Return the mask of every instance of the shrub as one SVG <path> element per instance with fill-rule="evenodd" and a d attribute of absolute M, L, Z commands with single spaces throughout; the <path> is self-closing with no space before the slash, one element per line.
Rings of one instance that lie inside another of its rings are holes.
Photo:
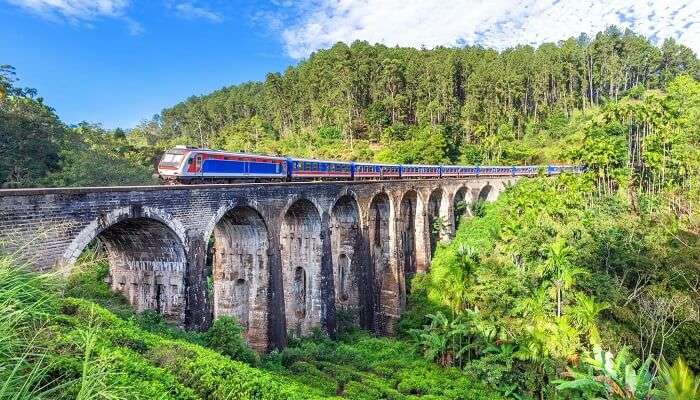
<path fill-rule="evenodd" d="M 206 346 L 232 358 L 232 359 L 244 362 L 250 365 L 257 365 L 259 360 L 255 352 L 250 349 L 245 342 L 243 336 L 243 327 L 233 318 L 228 316 L 224 316 L 217 319 L 205 335 L 205 339 Z"/>

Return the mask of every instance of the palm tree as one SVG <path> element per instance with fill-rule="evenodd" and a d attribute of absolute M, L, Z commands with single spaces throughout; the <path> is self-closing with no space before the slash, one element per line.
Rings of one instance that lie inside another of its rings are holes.
<path fill-rule="evenodd" d="M 569 260 L 572 251 L 563 238 L 558 238 L 549 246 L 547 259 L 542 266 L 541 276 L 550 276 L 556 290 L 557 304 L 556 316 L 560 317 L 562 313 L 563 291 L 569 289 L 575 284 L 575 280 L 577 276 L 585 274 L 585 270 L 571 264 Z"/>
<path fill-rule="evenodd" d="M 418 343 L 426 359 L 433 361 L 437 361 L 440 365 L 446 366 L 452 364 L 453 356 L 450 350 L 450 331 L 451 329 L 450 322 L 442 312 L 439 311 L 435 314 L 428 314 L 427 316 L 431 321 L 429 325 L 425 325 L 423 329 L 411 330 L 416 337 Z"/>
<path fill-rule="evenodd" d="M 600 344 L 600 336 L 597 325 L 598 317 L 602 311 L 610 308 L 610 305 L 606 302 L 597 302 L 594 296 L 588 296 L 583 293 L 576 293 L 576 304 L 567 312 L 570 314 L 575 325 L 581 330 L 588 333 L 589 342 L 593 345 Z"/>
<path fill-rule="evenodd" d="M 457 251 L 459 258 L 457 263 L 452 263 L 448 271 L 444 276 L 441 283 L 442 291 L 442 299 L 443 303 L 450 307 L 454 318 L 463 313 L 467 305 L 467 296 L 471 287 L 475 272 L 479 262 L 478 256 L 475 250 L 470 246 L 460 245 Z"/>

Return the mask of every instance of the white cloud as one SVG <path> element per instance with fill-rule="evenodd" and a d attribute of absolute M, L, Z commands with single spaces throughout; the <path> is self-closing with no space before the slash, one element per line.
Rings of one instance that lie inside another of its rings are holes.
<path fill-rule="evenodd" d="M 72 22 L 87 21 L 91 21 L 101 17 L 118 17 L 122 16 L 129 5 L 130 0 L 6 0 L 10 3 L 15 5 L 40 14 L 44 16 L 51 17 L 61 16 Z"/>
<path fill-rule="evenodd" d="M 195 5 L 189 2 L 183 2 L 185 3 L 180 3 L 174 6 L 175 9 L 179 15 L 185 18 L 192 19 L 202 19 L 207 20 L 211 22 L 216 23 L 223 21 L 223 17 L 219 14 L 215 12 L 202 7 L 195 6 Z"/>
<path fill-rule="evenodd" d="M 300 3 L 279 3 L 280 13 L 288 15 L 292 22 L 287 28 L 281 28 L 281 34 L 288 54 L 296 59 L 308 56 L 312 51 L 330 46 L 339 41 L 350 42 L 357 39 L 394 46 L 428 47 L 479 44 L 500 49 L 519 44 L 536 44 L 564 39 L 584 32 L 592 34 L 605 29 L 608 25 L 616 25 L 621 28 L 630 28 L 639 33 L 657 40 L 673 37 L 700 53 L 700 0 L 490 0 L 313 0 Z"/>
<path fill-rule="evenodd" d="M 101 18 L 114 18 L 123 21 L 129 34 L 137 36 L 144 32 L 143 26 L 137 21 L 129 17 L 126 13 L 127 9 L 130 5 L 131 0 L 5 0 L 10 3 L 40 15 L 45 18 L 56 21 L 64 20 L 76 25 L 83 25 L 89 27 L 93 27 L 93 22 Z"/>

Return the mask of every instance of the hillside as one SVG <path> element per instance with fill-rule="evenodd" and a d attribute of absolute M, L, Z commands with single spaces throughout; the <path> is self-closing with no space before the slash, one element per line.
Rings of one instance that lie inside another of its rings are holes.
<path fill-rule="evenodd" d="M 262 82 L 234 86 L 180 103 L 132 130 L 107 131 L 92 123 L 67 127 L 33 90 L 18 88 L 11 67 L 0 68 L 0 153 L 0 181 L 6 187 L 137 184 L 151 182 L 154 161 L 162 150 L 176 144 L 203 145 L 227 149 L 319 157 L 409 162 L 516 163 L 574 162 L 587 168 L 583 175 L 525 179 L 508 188 L 495 203 L 458 204 L 468 208 L 453 239 L 436 247 L 429 272 L 412 278 L 407 312 L 401 317 L 396 338 L 379 338 L 352 325 L 352 316 L 338 313 L 339 337 L 333 341 L 319 330 L 307 338 L 291 339 L 289 348 L 257 356 L 244 344 L 239 323 L 230 317 L 219 318 L 207 332 L 187 332 L 167 324 L 155 312 L 135 313 L 124 299 L 107 288 L 108 262 L 97 253 L 86 253 L 69 277 L 40 276 L 24 271 L 11 254 L 0 259 L 0 399 L 128 399 L 132 398 L 225 399 L 583 399 L 696 400 L 700 398 L 700 108 L 700 65 L 688 47 L 667 40 L 658 48 L 642 37 L 612 28 L 591 38 L 582 37 L 535 48 L 519 47 L 498 52 L 480 48 L 418 50 L 360 43 L 335 45 Z"/>
<path fill-rule="evenodd" d="M 155 162 L 164 149 L 181 144 L 232 150 L 310 157 L 412 163 L 516 164 L 572 161 L 576 157 L 562 150 L 581 138 L 580 123 L 618 99 L 637 96 L 645 90 L 661 90 L 679 74 L 700 78 L 700 64 L 690 48 L 668 39 L 659 48 L 644 37 L 612 27 L 590 39 L 586 35 L 536 47 L 522 46 L 499 51 L 477 47 L 432 49 L 395 48 L 359 42 L 348 45 L 340 43 L 327 50 L 320 50 L 283 73 L 269 74 L 266 80 L 233 86 L 177 104 L 128 132 L 118 129 L 109 133 L 96 124 L 83 123 L 76 127 L 66 127 L 38 95 L 36 90 L 19 88 L 14 69 L 8 65 L 0 68 L 0 123 L 5 134 L 0 140 L 0 149 L 11 156 L 0 160 L 0 183 L 4 186 L 63 186 L 150 183 Z"/>
<path fill-rule="evenodd" d="M 334 158 L 426 163 L 452 162 L 481 163 L 537 163 L 565 159 L 566 155 L 557 152 L 549 139 L 556 139 L 568 133 L 564 128 L 568 120 L 586 111 L 619 99 L 630 90 L 661 89 L 675 76 L 686 74 L 700 78 L 700 64 L 691 50 L 668 39 L 659 49 L 646 39 L 631 32 L 621 32 L 614 27 L 591 38 L 584 36 L 536 47 L 522 46 L 498 52 L 478 47 L 433 49 L 393 48 L 360 42 L 349 45 L 340 43 L 327 50 L 321 50 L 280 74 L 269 74 L 264 82 L 254 82 L 226 88 L 205 96 L 194 97 L 161 112 L 159 133 L 167 140 L 227 149 Z M 548 130 L 547 141 L 538 135 Z M 540 151 L 543 146 L 552 148 L 549 153 Z"/>

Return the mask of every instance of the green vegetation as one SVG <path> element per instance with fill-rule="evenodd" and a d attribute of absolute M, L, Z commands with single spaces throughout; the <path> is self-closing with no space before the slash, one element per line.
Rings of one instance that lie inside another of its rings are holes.
<path fill-rule="evenodd" d="M 252 82 L 221 89 L 208 95 L 192 97 L 127 132 L 120 129 L 108 131 L 89 123 L 66 128 L 33 89 L 18 89 L 13 68 L 4 65 L 0 71 L 0 131 L 10 133 L 0 137 L 0 153 L 11 155 L 0 161 L 0 186 L 110 185 L 153 182 L 154 166 L 163 150 L 178 144 L 295 156 L 410 163 L 533 164 L 576 160 L 566 150 L 581 137 L 571 137 L 572 122 L 587 121 L 591 113 L 625 97 L 634 100 L 649 90 L 662 90 L 678 75 L 700 79 L 700 62 L 690 49 L 669 39 L 658 48 L 644 37 L 612 27 L 590 39 L 586 35 L 536 47 L 520 46 L 499 52 L 478 47 L 432 49 L 394 48 L 360 42 L 341 44 L 317 52 L 282 73 L 269 74 L 264 82 Z M 634 103 L 618 111 L 630 118 L 639 118 Z M 612 137 L 610 145 L 619 143 Z"/>
<path fill-rule="evenodd" d="M 241 328 L 232 318 L 219 319 L 208 332 L 184 332 L 151 312 L 137 314 L 103 282 L 109 267 L 97 254 L 85 254 L 68 279 L 27 273 L 8 257 L 0 261 L 0 398 L 182 398 L 515 399 L 700 399 L 700 69 L 697 58 L 685 47 L 668 40 L 659 49 L 635 34 L 610 29 L 591 40 L 584 37 L 533 48 L 525 46 L 498 52 L 479 48 L 420 50 L 354 43 L 321 51 L 281 74 L 270 74 L 265 82 L 244 84 L 186 100 L 129 132 L 106 132 L 93 124 L 65 127 L 32 90 L 16 88 L 11 67 L 0 69 L 0 127 L 11 134 L 0 137 L 0 151 L 13 156 L 0 160 L 0 180 L 6 186 L 109 184 L 151 182 L 150 172 L 160 150 L 178 143 L 305 156 L 409 162 L 518 163 L 574 162 L 587 166 L 586 175 L 522 180 L 505 191 L 495 203 L 459 204 L 471 208 L 471 217 L 463 217 L 453 240 L 437 245 L 429 273 L 413 276 L 407 310 L 400 321 L 397 338 L 376 338 L 344 322 L 336 342 L 317 332 L 312 337 L 293 341 L 288 348 L 262 356 L 252 353 L 241 338 Z M 430 227 L 439 233 L 446 222 L 438 219 Z"/>
<path fill-rule="evenodd" d="M 374 338 L 353 329 L 344 342 L 334 342 L 319 333 L 316 337 L 298 342 L 291 347 L 265 356 L 262 361 L 243 343 L 240 326 L 230 318 L 221 318 L 205 333 L 189 333 L 164 324 L 160 318 L 151 313 L 137 315 L 123 307 L 125 300 L 107 289 L 105 261 L 89 255 L 80 260 L 78 267 L 64 284 L 58 277 L 29 273 L 7 256 L 0 261 L 0 310 L 0 328 L 4 338 L 0 362 L 0 377 L 5 384 L 0 393 L 0 398 L 17 399 L 116 399 L 151 398 L 174 399 L 296 399 L 331 398 L 372 399 L 381 398 L 408 399 L 421 397 L 487 399 L 493 398 L 483 386 L 456 369 L 446 370 L 415 355 L 409 343 Z"/>
<path fill-rule="evenodd" d="M 477 204 L 472 213 L 478 217 L 463 220 L 452 242 L 436 250 L 429 275 L 413 281 L 411 309 L 402 324 L 403 333 L 417 341 L 425 357 L 445 366 L 457 365 L 488 383 L 505 396 L 626 399 L 666 398 L 672 384 L 697 393 L 691 373 L 682 359 L 696 372 L 700 367 L 697 347 L 700 342 L 700 286 L 700 217 L 698 213 L 700 174 L 700 124 L 687 118 L 700 112 L 700 83 L 687 76 L 670 81 L 665 91 L 638 92 L 589 113 L 584 119 L 571 121 L 570 147 L 564 149 L 589 168 L 586 175 L 530 179 L 511 187 L 493 204 Z M 675 367 L 665 366 L 662 360 L 675 360 Z M 663 381 L 672 375 L 673 384 Z"/>

